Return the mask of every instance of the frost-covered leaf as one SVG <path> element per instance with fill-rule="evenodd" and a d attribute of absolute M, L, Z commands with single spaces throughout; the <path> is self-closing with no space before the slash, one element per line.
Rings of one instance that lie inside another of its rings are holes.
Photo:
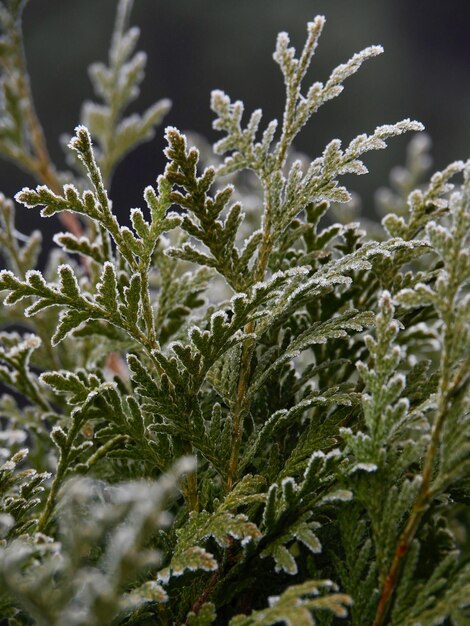
<path fill-rule="evenodd" d="M 131 3 L 126 0 L 121 0 L 119 4 L 109 54 L 109 66 L 97 62 L 90 66 L 89 73 L 96 95 L 104 102 L 100 105 L 90 101 L 84 103 L 81 116 L 84 123 L 98 142 L 100 153 L 99 163 L 105 180 L 109 180 L 116 166 L 125 155 L 141 143 L 152 139 L 155 134 L 155 127 L 159 125 L 171 106 L 170 100 L 164 99 L 152 105 L 142 114 L 134 113 L 124 118 L 124 112 L 128 105 L 138 97 L 140 90 L 139 86 L 143 79 L 146 62 L 146 53 L 135 51 L 140 30 L 136 27 L 129 27 Z"/>
<path fill-rule="evenodd" d="M 203 570 L 210 571 L 218 569 L 218 563 L 214 556 L 197 544 L 203 544 L 210 538 L 214 539 L 218 546 L 223 549 L 229 548 L 235 538 L 243 546 L 260 539 L 261 534 L 256 525 L 249 521 L 245 514 L 235 515 L 222 510 L 212 514 L 205 511 L 198 513 L 191 513 L 189 520 L 177 533 L 178 539 L 175 549 L 168 567 L 159 573 L 159 578 L 166 583 L 172 576 L 178 576 L 186 571 Z"/>
<path fill-rule="evenodd" d="M 261 610 L 255 611 L 248 616 L 237 616 L 230 621 L 230 626 L 269 626 L 280 623 L 284 623 L 288 626 L 314 626 L 318 623 L 315 619 L 315 611 L 330 611 L 334 616 L 342 618 L 346 617 L 348 613 L 347 607 L 351 604 L 351 598 L 345 594 L 336 593 L 337 587 L 329 580 L 321 581 L 308 581 L 302 584 L 291 586 L 279 596 L 270 598 L 270 603 L 269 607 Z"/>

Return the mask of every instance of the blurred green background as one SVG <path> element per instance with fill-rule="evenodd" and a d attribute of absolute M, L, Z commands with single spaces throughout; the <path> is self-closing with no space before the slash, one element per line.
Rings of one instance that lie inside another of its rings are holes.
<path fill-rule="evenodd" d="M 283 114 L 283 87 L 280 72 L 272 57 L 276 35 L 281 29 L 290 32 L 292 42 L 299 50 L 304 40 L 306 22 L 319 13 L 326 15 L 327 24 L 308 77 L 312 80 L 326 80 L 332 68 L 369 44 L 383 43 L 385 54 L 369 62 L 348 82 L 344 93 L 319 111 L 296 142 L 296 148 L 315 158 L 333 136 L 348 141 L 359 133 L 372 131 L 377 125 L 410 117 L 422 121 L 432 138 L 436 169 L 454 159 L 470 157 L 470 2 L 462 0 L 230 0 L 135 0 L 133 23 L 141 28 L 140 48 L 148 52 L 147 74 L 141 96 L 133 108 L 140 111 L 160 97 L 169 97 L 174 105 L 164 123 L 202 133 L 212 141 L 218 137 L 211 128 L 212 115 L 208 107 L 211 88 L 224 89 L 231 97 L 244 100 L 248 112 L 261 106 L 266 122 Z M 31 0 L 24 17 L 27 55 L 38 112 L 45 128 L 52 157 L 60 167 L 65 160 L 57 138 L 63 132 L 71 133 L 78 122 L 82 101 L 93 97 L 86 67 L 95 60 L 106 60 L 117 0 Z M 162 127 L 155 140 L 132 153 L 119 167 L 111 191 L 115 206 L 124 222 L 131 206 L 142 206 L 142 191 L 164 169 Z M 346 184 L 363 195 L 363 213 L 372 215 L 374 189 L 386 184 L 389 168 L 403 162 L 407 140 L 400 138 L 386 151 L 372 154 L 365 160 L 372 174 L 364 177 L 345 179 Z M 33 181 L 6 162 L 0 162 L 0 189 L 9 196 Z M 57 223 L 41 220 L 35 211 L 19 210 L 19 226 L 26 231 L 39 227 L 44 231 L 57 230 Z"/>

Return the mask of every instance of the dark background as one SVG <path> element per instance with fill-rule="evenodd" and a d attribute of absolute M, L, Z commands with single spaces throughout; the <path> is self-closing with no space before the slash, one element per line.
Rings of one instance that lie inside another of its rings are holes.
<path fill-rule="evenodd" d="M 226 0 L 136 0 L 132 23 L 141 27 L 140 48 L 148 52 L 147 74 L 141 96 L 132 109 L 140 111 L 159 98 L 170 97 L 174 106 L 163 123 L 200 132 L 212 141 L 218 137 L 211 128 L 212 115 L 208 107 L 211 88 L 223 89 L 234 99 L 243 99 L 248 112 L 261 106 L 266 122 L 283 114 L 283 85 L 279 69 L 272 58 L 277 31 L 287 30 L 298 51 L 304 42 L 306 22 L 319 13 L 325 14 L 328 21 L 307 80 L 326 80 L 332 68 L 369 44 L 382 43 L 386 53 L 364 65 L 357 75 L 347 81 L 344 94 L 321 109 L 296 142 L 296 147 L 314 158 L 334 136 L 348 142 L 360 132 L 371 132 L 378 125 L 410 117 L 422 121 L 433 140 L 436 169 L 444 166 L 451 160 L 470 157 L 470 2 L 463 0 Z M 86 68 L 93 61 L 106 59 L 117 0 L 31 0 L 24 14 L 26 48 L 36 105 L 47 134 L 50 151 L 56 164 L 62 168 L 65 160 L 57 138 L 62 132 L 72 133 L 79 120 L 81 103 L 93 95 Z M 141 147 L 120 165 L 110 193 L 121 220 L 125 221 L 130 207 L 142 205 L 142 191 L 164 169 L 162 126 L 154 141 Z M 345 183 L 363 195 L 363 211 L 370 215 L 373 210 L 373 190 L 387 183 L 387 173 L 393 165 L 403 163 L 407 139 L 392 140 L 389 150 L 371 154 L 366 160 L 372 174 L 361 178 L 351 178 Z M 0 161 L 0 190 L 9 195 L 34 182 L 10 164 Z M 40 227 L 44 232 L 60 228 L 53 219 L 45 223 L 34 210 L 18 209 L 19 227 L 26 231 Z"/>

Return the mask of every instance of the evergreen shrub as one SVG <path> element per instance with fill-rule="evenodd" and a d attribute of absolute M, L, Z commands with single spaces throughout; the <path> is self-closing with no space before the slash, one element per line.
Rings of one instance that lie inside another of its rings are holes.
<path fill-rule="evenodd" d="M 81 122 L 69 142 L 70 172 L 53 167 L 32 100 L 22 45 L 21 20 L 24 0 L 0 2 L 1 121 L 0 153 L 37 178 L 38 187 L 21 189 L 14 198 L 21 209 L 40 210 L 44 218 L 58 214 L 63 225 L 45 265 L 38 268 L 41 234 L 22 235 L 15 229 L 15 202 L 0 195 L 0 250 L 7 267 L 0 272 L 3 305 L 0 311 L 0 380 L 13 391 L 0 399 L 0 616 L 8 626 L 208 625 L 252 626 L 287 625 L 421 626 L 470 624 L 469 500 L 470 496 L 469 343 L 470 297 L 470 162 L 456 161 L 426 180 L 429 161 L 425 136 L 416 135 L 409 147 L 408 167 L 394 172 L 393 189 L 381 194 L 382 204 L 393 208 L 369 234 L 349 218 L 351 194 L 343 184 L 343 175 L 368 173 L 362 157 L 405 132 L 422 130 L 422 124 L 407 119 L 355 137 L 347 146 L 334 138 L 311 163 L 293 153 L 292 143 L 315 111 L 343 91 L 343 82 L 383 50 L 370 46 L 333 70 L 327 82 L 303 83 L 325 22 L 322 16 L 308 24 L 306 43 L 298 55 L 283 32 L 278 37 L 274 57 L 284 78 L 286 94 L 283 119 L 264 123 L 260 109 L 245 117 L 243 104 L 216 90 L 210 102 L 221 137 L 210 156 L 206 145 L 197 149 L 174 127 L 165 128 L 167 168 L 143 193 L 145 206 L 130 210 L 131 229 L 118 221 L 108 191 L 115 165 L 136 145 L 152 138 L 170 105 L 163 99 L 141 115 L 126 116 L 126 106 L 138 96 L 146 55 L 136 51 L 138 29 L 128 26 L 132 0 L 120 0 L 107 64 L 97 63 L 89 70 L 98 101 L 84 103 Z"/>

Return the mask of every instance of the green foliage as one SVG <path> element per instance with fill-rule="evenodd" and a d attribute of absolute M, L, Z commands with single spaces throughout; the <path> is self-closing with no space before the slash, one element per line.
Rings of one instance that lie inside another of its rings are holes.
<path fill-rule="evenodd" d="M 53 624 L 76 623 L 85 626 L 111 624 L 115 616 L 138 610 L 147 603 L 164 603 L 167 599 L 164 590 L 152 580 L 140 584 L 138 575 L 161 561 L 158 551 L 148 546 L 148 541 L 157 530 L 167 527 L 170 521 L 166 508 L 179 476 L 193 467 L 192 461 L 182 459 L 171 473 L 151 484 L 143 481 L 113 486 L 89 479 L 79 479 L 69 482 L 58 513 L 58 544 L 39 534 L 28 538 L 20 538 L 5 546 L 0 573 L 4 586 L 37 616 L 41 623 Z M 99 558 L 93 553 L 98 545 L 103 549 Z M 130 592 L 123 592 L 130 583 Z"/>
<path fill-rule="evenodd" d="M 287 589 L 281 596 L 270 598 L 270 607 L 261 611 L 255 611 L 248 617 L 236 617 L 230 622 L 231 626 L 249 626 L 254 625 L 267 626 L 281 622 L 288 625 L 293 624 L 313 626 L 317 623 L 311 616 L 311 612 L 328 610 L 338 617 L 345 617 L 347 613 L 345 606 L 349 605 L 350 599 L 343 594 L 327 593 L 331 589 L 335 590 L 334 584 L 328 580 L 322 581 L 311 581 L 298 585 L 294 585 Z M 327 594 L 320 596 L 320 593 L 325 589 Z"/>
<path fill-rule="evenodd" d="M 0 288 L 5 306 L 0 309 L 0 380 L 11 394 L 0 397 L 0 619 L 12 626 L 21 624 L 103 626 L 232 625 L 463 626 L 470 618 L 470 562 L 468 516 L 470 489 L 470 211 L 470 162 L 456 161 L 424 182 L 429 169 L 428 140 L 419 136 L 411 140 L 406 168 L 393 170 L 390 190 L 379 193 L 380 205 L 394 210 L 383 218 L 384 231 L 376 238 L 353 223 L 332 223 L 328 210 L 351 199 L 342 176 L 368 173 L 362 157 L 404 132 L 422 130 L 421 123 L 405 120 L 356 137 L 345 147 L 335 138 L 312 163 L 293 159 L 293 140 L 318 109 L 343 91 L 343 82 L 383 50 L 378 46 L 367 48 L 336 68 L 325 83 L 303 84 L 325 22 L 321 16 L 309 24 L 306 43 L 298 56 L 285 32 L 279 35 L 274 56 L 287 88 L 283 118 L 262 126 L 260 109 L 245 120 L 243 104 L 216 90 L 211 98 L 215 130 L 224 133 L 208 159 L 175 127 L 166 128 L 166 170 L 142 192 L 146 208 L 130 210 L 130 227 L 119 223 L 108 189 L 115 166 L 137 144 L 150 138 L 170 104 L 163 99 L 142 115 L 125 116 L 126 107 L 138 96 L 146 56 L 135 52 L 138 30 L 129 26 L 132 0 L 120 0 L 107 64 L 94 64 L 90 72 L 99 104 L 88 102 L 69 145 L 75 172 L 58 172 L 51 162 L 32 101 L 22 46 L 21 15 L 25 2 L 0 2 L 1 154 L 32 173 L 39 184 L 15 194 L 21 209 L 40 209 L 43 217 L 60 216 L 67 231 L 56 234 L 46 267 L 38 266 L 41 237 L 17 233 L 14 203 L 0 194 Z M 248 169 L 257 181 L 256 215 L 241 183 Z"/>
<path fill-rule="evenodd" d="M 142 52 L 134 53 L 140 30 L 135 27 L 129 28 L 128 24 L 134 0 L 127 0 L 119 5 L 109 53 L 109 67 L 101 63 L 93 63 L 89 69 L 90 76 L 96 95 L 103 100 L 103 104 L 88 102 L 83 105 L 82 121 L 99 144 L 100 152 L 99 164 L 105 181 L 108 181 L 114 169 L 120 160 L 138 144 L 153 138 L 155 126 L 159 125 L 162 119 L 172 105 L 168 99 L 161 100 L 153 105 L 142 115 L 134 114 L 123 118 L 123 113 L 129 104 L 139 96 L 139 83 L 143 80 L 146 61 L 146 55 Z"/>

